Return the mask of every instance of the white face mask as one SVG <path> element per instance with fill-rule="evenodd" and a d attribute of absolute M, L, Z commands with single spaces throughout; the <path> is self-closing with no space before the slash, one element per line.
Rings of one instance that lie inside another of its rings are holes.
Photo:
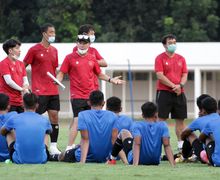
<path fill-rule="evenodd" d="M 15 55 L 11 55 L 11 56 L 14 60 L 18 60 L 20 56 L 13 54 Z"/>
<path fill-rule="evenodd" d="M 90 35 L 89 38 L 90 38 L 90 42 L 93 43 L 95 40 L 95 35 Z"/>
<path fill-rule="evenodd" d="M 55 42 L 55 36 L 52 36 L 48 38 L 48 42 L 51 43 Z"/>
<path fill-rule="evenodd" d="M 78 53 L 81 55 L 83 55 L 87 53 L 88 49 L 89 48 L 82 50 L 78 48 Z"/>

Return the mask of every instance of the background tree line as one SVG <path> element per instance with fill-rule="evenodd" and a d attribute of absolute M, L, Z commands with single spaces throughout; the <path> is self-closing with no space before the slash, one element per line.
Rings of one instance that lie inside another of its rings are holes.
<path fill-rule="evenodd" d="M 41 38 L 38 26 L 48 21 L 56 26 L 57 42 L 74 42 L 80 25 L 87 23 L 93 24 L 96 30 L 97 42 L 151 42 L 160 41 L 162 35 L 170 32 L 177 35 L 178 41 L 187 42 L 199 42 L 220 41 L 220 28 L 219 24 L 220 18 L 220 0 L 142 0 L 57 0 L 0 0 L 0 43 L 13 36 L 23 42 L 38 42 Z"/>

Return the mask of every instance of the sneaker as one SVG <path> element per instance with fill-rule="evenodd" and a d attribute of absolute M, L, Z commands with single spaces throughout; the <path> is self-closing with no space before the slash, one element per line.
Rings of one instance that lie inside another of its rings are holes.
<path fill-rule="evenodd" d="M 70 146 L 68 145 L 65 150 L 65 151 L 69 151 L 68 150 L 76 148 L 78 146 L 75 144 L 71 145 Z"/>
<path fill-rule="evenodd" d="M 114 159 L 110 159 L 105 163 L 111 165 L 116 165 L 116 160 Z"/>
<path fill-rule="evenodd" d="M 188 158 L 188 162 L 193 162 L 193 163 L 198 161 L 198 157 L 194 154 L 192 154 L 192 156 Z"/>
<path fill-rule="evenodd" d="M 61 152 L 61 150 L 60 152 L 56 146 L 50 146 L 50 151 L 49 149 L 50 155 L 60 154 Z"/>
<path fill-rule="evenodd" d="M 175 158 L 175 162 L 178 163 L 182 163 L 187 161 L 186 157 L 185 159 L 181 154 L 179 157 Z"/>
<path fill-rule="evenodd" d="M 200 152 L 200 157 L 203 162 L 209 164 L 209 162 L 207 154 L 205 150 L 204 150 Z"/>

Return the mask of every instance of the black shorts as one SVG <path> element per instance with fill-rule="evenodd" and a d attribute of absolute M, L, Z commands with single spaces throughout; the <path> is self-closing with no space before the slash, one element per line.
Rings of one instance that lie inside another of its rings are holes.
<path fill-rule="evenodd" d="M 71 99 L 72 110 L 73 112 L 74 117 L 78 117 L 79 112 L 86 110 L 90 110 L 91 108 L 88 104 L 88 99 Z"/>
<path fill-rule="evenodd" d="M 212 154 L 214 153 L 215 147 L 215 143 L 216 142 L 212 141 L 207 144 L 205 149 L 209 160 L 210 164 L 214 166 L 214 164 L 212 160 Z"/>
<path fill-rule="evenodd" d="M 167 91 L 160 90 L 162 91 L 157 91 L 157 95 L 156 99 L 158 107 L 158 117 L 161 118 L 167 119 L 169 117 L 169 113 L 171 113 L 171 118 L 174 119 L 183 119 L 187 118 L 187 104 L 186 98 L 184 93 L 180 93 L 182 94 L 178 96 L 176 95 L 178 94 Z"/>
<path fill-rule="evenodd" d="M 39 105 L 36 111 L 37 113 L 42 114 L 46 112 L 48 110 L 54 110 L 59 111 L 60 109 L 60 102 L 59 95 L 42 95 L 38 96 L 38 101 Z"/>
<path fill-rule="evenodd" d="M 9 156 L 11 161 L 13 162 L 13 154 L 15 151 L 14 147 L 15 141 L 10 144 L 8 150 L 9 148 Z"/>
<path fill-rule="evenodd" d="M 21 106 L 17 106 L 11 105 L 10 108 L 9 112 L 14 111 L 16 111 L 18 113 L 23 113 L 24 112 L 24 108 Z"/>

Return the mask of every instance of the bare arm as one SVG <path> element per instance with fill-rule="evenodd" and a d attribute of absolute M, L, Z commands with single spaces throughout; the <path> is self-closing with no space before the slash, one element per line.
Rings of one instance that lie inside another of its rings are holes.
<path fill-rule="evenodd" d="M 186 130 L 185 128 L 181 134 L 181 139 L 184 140 L 188 137 L 189 137 L 192 132 L 192 130 L 188 128 L 186 128 Z"/>
<path fill-rule="evenodd" d="M 171 88 L 174 88 L 175 84 L 168 79 L 164 74 L 163 72 L 157 72 L 156 75 L 158 80 L 163 84 Z"/>
<path fill-rule="evenodd" d="M 174 168 L 175 164 L 173 153 L 170 145 L 170 141 L 169 138 L 164 138 L 162 139 L 165 153 L 169 161 L 169 162 L 171 165 L 172 166 L 173 166 Z"/>
<path fill-rule="evenodd" d="M 136 137 L 134 138 L 133 151 L 133 165 L 138 165 L 139 163 L 140 152 L 141 138 L 140 137 Z"/>
<path fill-rule="evenodd" d="M 60 71 L 59 72 L 56 77 L 61 83 L 64 77 L 64 73 Z"/>
<path fill-rule="evenodd" d="M 109 82 L 113 84 L 117 84 L 116 85 L 120 84 L 124 84 L 125 82 L 125 81 L 120 79 L 121 77 L 122 76 L 118 76 L 111 78 L 107 75 L 106 74 L 100 73 L 98 76 L 99 79 Z"/>
<path fill-rule="evenodd" d="M 86 161 L 87 154 L 88 152 L 89 144 L 89 140 L 88 131 L 86 130 L 82 130 L 81 132 L 80 130 L 81 136 L 81 157 L 80 161 L 81 163 L 85 163 Z"/>
<path fill-rule="evenodd" d="M 102 59 L 98 61 L 99 66 L 102 67 L 107 67 L 107 62 L 103 59 Z"/>

